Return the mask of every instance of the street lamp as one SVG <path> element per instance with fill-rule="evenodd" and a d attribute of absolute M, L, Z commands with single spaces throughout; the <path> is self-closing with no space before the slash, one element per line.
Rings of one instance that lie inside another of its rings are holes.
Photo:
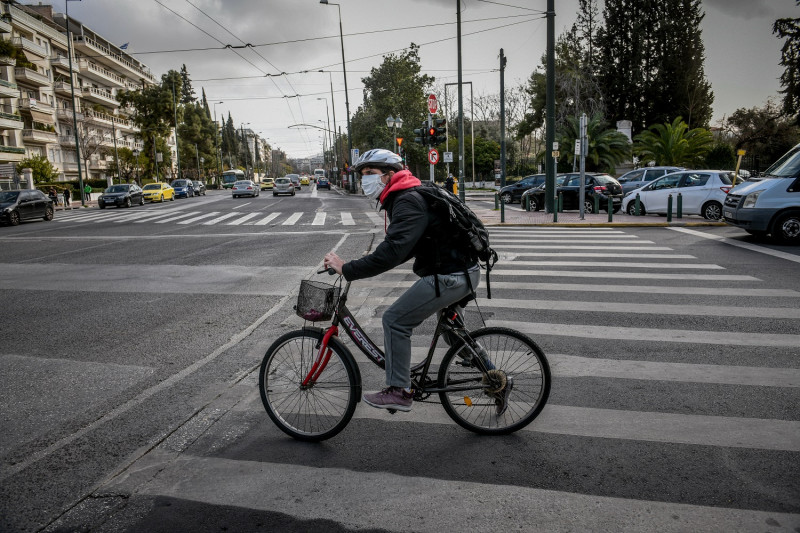
<path fill-rule="evenodd" d="M 138 148 L 134 148 L 132 152 L 134 156 L 136 165 L 136 180 L 138 185 L 140 186 L 142 185 L 140 180 L 139 171 L 139 156 L 141 152 Z"/>
<path fill-rule="evenodd" d="M 214 112 L 215 132 L 215 146 L 217 154 L 218 166 L 218 170 L 217 183 L 218 185 L 221 178 L 222 170 L 222 157 L 218 141 L 219 135 L 219 126 L 217 122 L 216 113 L 216 105 L 224 103 L 222 100 L 218 102 L 214 102 L 213 107 Z"/>
<path fill-rule="evenodd" d="M 401 128 L 403 124 L 403 120 L 399 117 L 395 118 L 390 115 L 386 120 L 387 127 L 394 130 L 394 150 L 396 154 L 398 152 L 397 137 L 397 128 Z"/>
<path fill-rule="evenodd" d="M 65 12 L 68 47 L 68 57 L 70 76 L 70 82 L 71 100 L 73 120 L 76 157 L 79 185 L 81 197 L 81 205 L 85 208 L 87 198 L 85 197 L 83 179 L 81 169 L 81 158 L 78 131 L 77 112 L 76 108 L 75 91 L 74 86 L 76 81 L 76 77 L 73 71 L 72 59 L 73 55 L 72 36 L 70 29 L 70 24 L 68 12 L 69 1 L 82 1 L 80 0 L 65 0 Z M 87 170 L 87 180 L 89 178 Z"/>
<path fill-rule="evenodd" d="M 330 115 L 328 111 L 328 101 L 326 97 L 321 97 L 316 100 L 324 100 L 326 105 L 327 125 L 328 133 L 327 131 L 328 141 L 328 149 L 329 151 L 333 150 L 333 144 L 332 140 L 333 140 L 331 133 L 330 126 Z M 330 171 L 332 168 L 327 169 Z M 329 167 L 331 166 L 333 165 L 329 165 Z"/>
<path fill-rule="evenodd" d="M 345 88 L 346 110 L 347 125 L 348 145 L 348 157 L 352 159 L 352 140 L 350 123 L 349 100 L 347 82 L 346 67 L 344 47 L 340 4 L 332 3 L 327 0 L 320 0 L 321 4 L 337 6 L 339 16 L 340 36 L 344 82 Z M 355 193 L 355 186 L 353 176 L 351 173 L 349 179 L 350 191 Z M 351 167 L 354 161 L 350 161 Z"/>

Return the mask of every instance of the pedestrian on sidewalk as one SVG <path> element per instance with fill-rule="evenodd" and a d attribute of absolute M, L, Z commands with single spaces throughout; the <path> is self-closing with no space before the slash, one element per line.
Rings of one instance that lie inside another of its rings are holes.
<path fill-rule="evenodd" d="M 90 196 L 92 189 L 92 187 L 87 183 L 85 186 L 83 191 L 84 195 L 84 200 L 86 201 L 90 201 Z"/>
<path fill-rule="evenodd" d="M 69 186 L 66 186 L 63 192 L 64 202 L 64 208 L 70 207 L 70 199 L 71 195 Z"/>
<path fill-rule="evenodd" d="M 51 187 L 48 193 L 49 198 L 53 201 L 53 205 L 56 206 L 58 205 L 58 198 L 57 193 L 54 187 Z"/>
<path fill-rule="evenodd" d="M 450 192 L 455 194 L 454 191 L 453 187 L 454 183 L 454 180 L 452 175 L 448 174 L 448 176 L 445 182 L 445 188 Z"/>

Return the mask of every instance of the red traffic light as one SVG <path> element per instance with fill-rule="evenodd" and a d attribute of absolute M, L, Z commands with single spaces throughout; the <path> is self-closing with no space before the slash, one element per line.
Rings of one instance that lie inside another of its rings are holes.
<path fill-rule="evenodd" d="M 431 126 L 428 130 L 428 134 L 431 138 L 432 137 L 436 135 L 436 128 L 432 127 Z"/>

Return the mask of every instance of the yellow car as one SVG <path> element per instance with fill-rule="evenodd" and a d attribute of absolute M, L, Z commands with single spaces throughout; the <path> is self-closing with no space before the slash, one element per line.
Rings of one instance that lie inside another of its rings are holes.
<path fill-rule="evenodd" d="M 301 176 L 300 181 L 301 185 L 309 185 L 310 183 L 309 177 L 307 176 Z"/>
<path fill-rule="evenodd" d="M 145 201 L 155 202 L 156 201 L 163 202 L 166 200 L 174 201 L 175 197 L 175 191 L 168 183 L 152 183 L 144 186 L 143 189 L 143 197 Z"/>
<path fill-rule="evenodd" d="M 262 178 L 260 186 L 261 190 L 269 190 L 273 189 L 274 185 L 274 180 L 271 178 Z"/>

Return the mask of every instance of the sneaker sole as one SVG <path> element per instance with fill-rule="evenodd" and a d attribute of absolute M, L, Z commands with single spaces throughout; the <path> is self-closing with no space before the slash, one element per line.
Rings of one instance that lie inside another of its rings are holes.
<path fill-rule="evenodd" d="M 411 410 L 411 406 L 402 405 L 396 404 L 376 404 L 371 402 L 365 398 L 361 399 L 368 405 L 375 408 L 384 409 L 393 409 L 399 411 L 408 412 Z"/>

